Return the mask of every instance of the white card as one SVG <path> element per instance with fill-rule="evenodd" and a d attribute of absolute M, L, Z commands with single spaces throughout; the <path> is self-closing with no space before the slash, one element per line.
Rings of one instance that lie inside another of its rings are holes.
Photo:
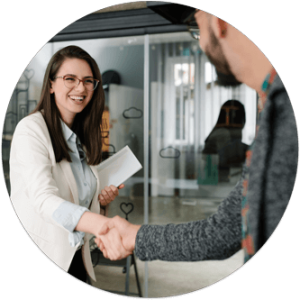
<path fill-rule="evenodd" d="M 99 164 L 97 168 L 99 175 L 100 183 L 100 187 L 102 190 L 105 186 L 114 185 L 117 187 L 124 182 L 142 168 L 142 166 L 128 146 L 126 146 L 112 156 L 107 159 L 103 162 Z"/>

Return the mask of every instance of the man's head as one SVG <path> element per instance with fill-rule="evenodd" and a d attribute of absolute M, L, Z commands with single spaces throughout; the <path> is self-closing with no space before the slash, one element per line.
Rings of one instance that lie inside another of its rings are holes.
<path fill-rule="evenodd" d="M 202 11 L 198 11 L 195 16 L 198 26 L 201 31 L 200 46 L 206 54 L 210 61 L 216 68 L 218 79 L 218 83 L 222 86 L 236 86 L 242 84 L 236 78 L 232 71 L 228 62 L 225 56 L 221 45 L 212 27 L 212 15 Z M 225 36 L 227 31 L 227 23 L 219 19 L 217 19 L 218 24 L 221 38 Z"/>
<path fill-rule="evenodd" d="M 257 91 L 259 91 L 264 80 L 273 67 L 269 61 L 256 45 L 241 32 L 231 25 L 215 16 L 201 10 L 197 10 L 194 16 L 200 31 L 200 37 L 199 44 L 210 60 L 215 66 L 217 71 L 218 79 L 220 85 L 231 86 L 235 86 L 241 83 L 244 83 Z"/>

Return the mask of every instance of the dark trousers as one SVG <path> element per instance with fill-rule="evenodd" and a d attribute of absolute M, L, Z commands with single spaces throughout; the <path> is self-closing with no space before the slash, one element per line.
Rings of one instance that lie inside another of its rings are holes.
<path fill-rule="evenodd" d="M 70 267 L 68 271 L 69 274 L 82 281 L 85 282 L 87 281 L 87 275 L 82 258 L 81 249 L 77 251 L 76 252 L 71 263 Z"/>

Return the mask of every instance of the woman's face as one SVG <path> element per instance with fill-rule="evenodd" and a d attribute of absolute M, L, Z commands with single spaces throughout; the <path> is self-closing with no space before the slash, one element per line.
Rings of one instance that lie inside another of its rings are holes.
<path fill-rule="evenodd" d="M 57 78 L 51 82 L 50 94 L 54 94 L 56 104 L 60 112 L 62 118 L 65 123 L 70 127 L 72 126 L 76 114 L 81 112 L 87 105 L 90 101 L 93 95 L 93 91 L 90 91 L 86 89 L 82 82 L 78 83 L 80 84 L 71 89 L 65 86 L 63 78 Z M 62 77 L 66 75 L 75 75 L 79 79 L 83 79 L 87 77 L 93 77 L 92 71 L 89 65 L 85 60 L 74 58 L 67 58 L 62 64 L 57 73 L 55 77 Z"/>

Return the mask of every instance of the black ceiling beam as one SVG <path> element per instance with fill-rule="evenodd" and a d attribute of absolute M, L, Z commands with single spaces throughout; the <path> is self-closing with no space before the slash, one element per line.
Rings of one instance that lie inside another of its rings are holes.
<path fill-rule="evenodd" d="M 96 13 L 88 15 L 76 21 L 65 28 L 52 38 L 49 42 L 90 39 L 116 37 L 163 33 L 188 31 L 186 25 L 174 24 L 169 20 L 152 10 L 148 8 L 145 9 L 141 9 L 121 11 L 102 13 Z"/>
<path fill-rule="evenodd" d="M 195 12 L 195 8 L 193 7 L 188 6 L 174 3 L 164 2 L 151 1 L 147 1 L 147 7 L 154 11 L 156 13 L 168 20 L 173 24 L 181 25 L 185 24 L 186 19 L 191 13 Z"/>

